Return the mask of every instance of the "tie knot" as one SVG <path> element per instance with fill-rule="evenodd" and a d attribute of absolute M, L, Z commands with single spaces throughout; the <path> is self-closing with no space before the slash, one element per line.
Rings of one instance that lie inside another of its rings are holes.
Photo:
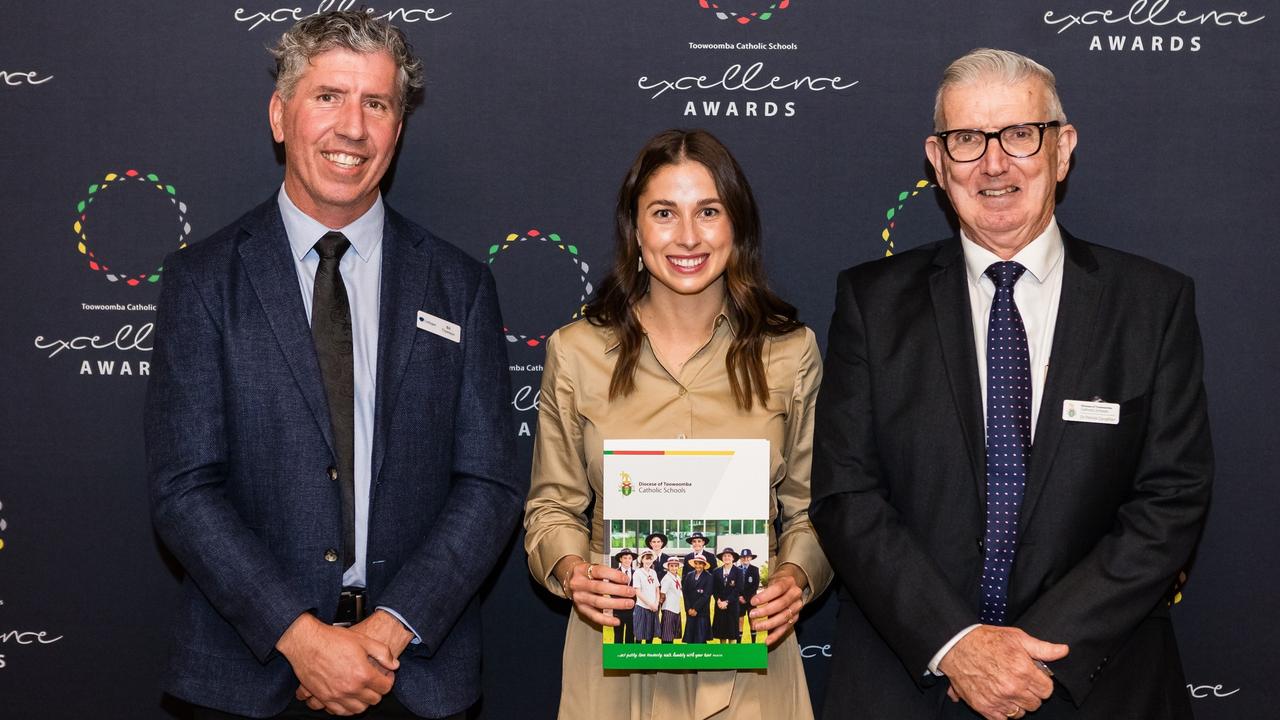
<path fill-rule="evenodd" d="M 340 259 L 350 246 L 350 242 L 341 232 L 331 231 L 325 234 L 320 240 L 315 243 L 314 248 L 322 259 L 329 260 Z"/>
<path fill-rule="evenodd" d="M 1012 287 L 1026 270 L 1025 266 L 1013 261 L 995 262 L 987 268 L 985 273 L 993 282 L 997 288 L 1001 288 Z"/>

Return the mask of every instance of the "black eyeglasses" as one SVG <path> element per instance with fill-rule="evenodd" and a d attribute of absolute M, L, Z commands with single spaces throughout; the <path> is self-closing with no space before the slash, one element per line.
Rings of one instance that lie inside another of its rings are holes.
<path fill-rule="evenodd" d="M 956 129 L 934 133 L 942 142 L 949 157 L 956 162 L 972 162 L 981 158 L 985 153 L 991 139 L 997 139 L 1003 151 L 1012 157 L 1023 158 L 1035 155 L 1042 147 L 1044 132 L 1046 128 L 1061 126 L 1061 121 L 1016 124 L 998 130 L 989 132 L 978 129 Z"/>

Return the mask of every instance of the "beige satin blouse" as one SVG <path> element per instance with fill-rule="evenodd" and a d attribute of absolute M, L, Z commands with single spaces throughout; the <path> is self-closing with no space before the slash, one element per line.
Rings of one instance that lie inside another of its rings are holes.
<path fill-rule="evenodd" d="M 808 577 L 807 598 L 822 593 L 833 576 L 808 517 L 814 404 L 821 377 L 821 357 L 812 331 L 807 328 L 765 341 L 763 352 L 769 402 L 744 411 L 734 403 L 725 362 L 733 334 L 732 322 L 722 313 L 708 342 L 691 357 L 674 377 L 660 364 L 646 340 L 641 351 L 632 394 L 609 401 L 608 389 L 618 347 L 611 330 L 579 321 L 557 330 L 547 341 L 530 493 L 525 512 L 525 544 L 531 572 L 551 593 L 565 595 L 553 570 L 559 560 L 571 555 L 605 562 L 605 530 L 598 504 L 589 518 L 588 509 L 602 492 L 603 440 L 630 438 L 762 438 L 770 440 L 771 520 L 781 518 L 782 534 L 775 538 L 770 522 L 769 567 L 792 562 Z M 768 672 L 603 673 L 600 662 L 600 629 L 571 612 L 566 639 L 560 718 L 804 717 L 811 715 L 802 664 L 793 635 L 770 652 Z"/>

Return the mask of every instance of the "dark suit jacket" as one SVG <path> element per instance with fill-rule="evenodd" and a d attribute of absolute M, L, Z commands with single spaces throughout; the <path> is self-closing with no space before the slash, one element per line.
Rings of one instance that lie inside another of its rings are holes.
<path fill-rule="evenodd" d="M 722 566 L 711 571 L 713 578 L 713 593 L 716 599 L 729 601 L 735 612 L 739 603 L 738 598 L 744 589 L 743 572 L 738 566 L 733 565 L 726 579 Z"/>
<path fill-rule="evenodd" d="M 634 613 L 634 608 L 629 609 L 615 609 L 613 612 L 614 616 L 622 619 L 625 623 L 629 623 L 633 617 Z M 627 584 L 629 586 L 635 571 L 639 566 L 634 562 L 629 572 L 623 569 L 620 563 L 615 563 L 615 569 L 624 573 L 627 577 Z"/>
<path fill-rule="evenodd" d="M 743 580 L 742 589 L 740 593 L 744 600 L 749 604 L 750 599 L 758 592 L 760 581 L 760 569 L 753 564 L 739 567 L 743 574 Z"/>
<path fill-rule="evenodd" d="M 682 591 L 686 613 L 690 609 L 697 611 L 698 616 L 709 620 L 710 601 L 713 594 L 713 580 L 711 576 L 711 571 L 705 571 L 699 576 L 692 571 L 684 576 L 682 583 Z"/>
<path fill-rule="evenodd" d="M 684 643 L 707 643 L 711 638 L 710 602 L 713 582 L 710 571 L 704 571 L 699 577 L 696 572 L 691 571 L 684 576 L 682 587 L 685 614 L 684 629 L 682 637 Z M 691 610 L 696 612 L 696 616 L 687 615 Z"/>
<path fill-rule="evenodd" d="M 1010 623 L 1041 639 L 1070 644 L 1070 655 L 1053 665 L 1058 692 L 1034 717 L 1153 718 L 1189 716 L 1190 712 L 1165 597 L 1199 536 L 1210 495 L 1212 459 L 1192 282 L 1184 276 L 1144 259 L 1080 241 L 1064 233 L 1065 251 L 1060 307 L 1020 517 L 1020 540 L 1009 588 Z M 985 438 L 965 266 L 958 237 L 844 271 L 840 276 L 823 382 L 817 406 L 811 516 L 829 558 L 843 580 L 833 670 L 825 705 L 827 717 L 924 718 L 953 714 L 943 682 L 925 676 L 928 661 L 955 633 L 978 620 L 985 499 Z M 1121 404 L 1118 426 L 1063 421 L 1064 399 L 1096 399 Z"/>
<path fill-rule="evenodd" d="M 339 490 L 325 472 L 335 461 L 326 396 L 275 196 L 231 225 L 166 260 L 145 420 L 154 527 L 185 568 L 184 601 L 177 618 L 165 689 L 180 698 L 245 716 L 278 714 L 292 697 L 297 681 L 274 643 L 301 612 L 313 611 L 322 621 L 333 618 L 345 568 L 326 559 L 326 550 L 341 545 Z M 426 716 L 456 713 L 479 697 L 481 637 L 477 590 L 509 535 L 527 490 L 527 478 L 515 472 L 506 350 L 493 279 L 483 265 L 387 208 L 384 230 L 366 585 L 372 606 L 384 605 L 400 612 L 423 639 L 403 653 L 393 692 L 409 709 Z M 461 343 L 416 329 L 418 309 L 461 325 Z"/>
<path fill-rule="evenodd" d="M 713 580 L 712 591 L 716 601 L 727 601 L 727 607 L 722 610 L 717 604 L 713 611 L 713 637 L 736 639 L 741 632 L 740 622 L 741 616 L 741 607 L 738 599 L 743 587 L 743 578 L 742 569 L 732 565 L 726 578 L 722 566 L 711 571 Z"/>

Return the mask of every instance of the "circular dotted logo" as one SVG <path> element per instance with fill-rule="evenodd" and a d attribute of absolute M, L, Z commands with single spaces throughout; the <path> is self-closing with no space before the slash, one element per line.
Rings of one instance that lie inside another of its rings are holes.
<path fill-rule="evenodd" d="M 579 273 L 579 280 L 582 284 L 582 291 L 578 300 L 576 311 L 572 314 L 571 319 L 581 318 L 585 305 L 586 299 L 593 291 L 593 286 L 587 278 L 590 266 L 578 256 L 578 248 L 574 245 L 565 243 L 557 233 L 544 233 L 536 229 L 531 229 L 523 234 L 510 233 L 502 243 L 489 246 L 487 262 L 492 265 L 497 259 L 520 243 L 534 243 L 538 246 L 553 248 L 562 253 L 575 267 Z M 509 343 L 522 343 L 530 347 L 536 347 L 545 342 L 550 330 L 539 333 L 525 334 L 504 326 L 505 337 Z"/>
<path fill-rule="evenodd" d="M 114 269 L 105 259 L 98 256 L 91 247 L 89 236 L 89 211 L 95 201 L 100 201 L 109 189 L 130 181 L 144 182 L 162 192 L 174 207 L 177 215 L 177 248 L 185 248 L 192 228 L 187 219 L 187 205 L 178 199 L 174 186 L 163 183 L 155 173 L 143 174 L 132 168 L 121 173 L 108 172 L 101 181 L 90 185 L 86 197 L 76 205 L 77 218 L 73 225 L 73 229 L 78 239 L 77 250 L 87 257 L 89 266 L 92 270 L 104 273 L 110 282 L 123 282 L 131 287 L 147 283 L 154 283 L 159 281 L 163 267 L 159 266 L 152 271 L 134 274 Z"/>
<path fill-rule="evenodd" d="M 900 192 L 897 198 L 897 205 L 889 208 L 886 212 L 886 225 L 882 230 L 881 237 L 885 244 L 885 257 L 893 255 L 894 244 L 891 238 L 891 231 L 895 229 L 897 216 L 903 209 L 907 201 L 920 195 L 923 190 L 938 187 L 925 178 L 916 182 L 914 188 Z"/>
<path fill-rule="evenodd" d="M 717 3 L 710 0 L 698 0 L 699 6 L 714 13 L 717 19 L 731 21 L 741 25 L 746 25 L 754 20 L 761 21 L 766 21 L 772 18 L 777 12 L 786 9 L 790 6 L 790 0 L 777 0 L 769 3 L 759 11 L 744 11 L 740 12 L 725 10 Z"/>

